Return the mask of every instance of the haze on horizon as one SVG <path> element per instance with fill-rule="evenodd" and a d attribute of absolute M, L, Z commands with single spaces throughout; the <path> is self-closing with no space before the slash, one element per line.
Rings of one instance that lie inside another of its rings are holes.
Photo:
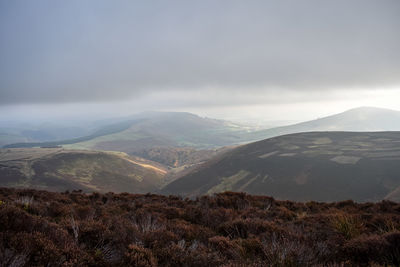
<path fill-rule="evenodd" d="M 242 121 L 251 119 L 268 121 L 291 120 L 299 121 L 325 116 L 359 106 L 373 106 L 400 110 L 400 15 L 400 2 L 396 0 L 375 1 L 371 0 L 305 1 L 213 1 L 209 0 L 196 2 L 180 1 L 96 1 L 6 0 L 0 2 L 0 120 L 23 118 L 31 120 L 60 117 L 105 116 L 122 116 L 148 110 L 188 111 L 205 116 Z"/>

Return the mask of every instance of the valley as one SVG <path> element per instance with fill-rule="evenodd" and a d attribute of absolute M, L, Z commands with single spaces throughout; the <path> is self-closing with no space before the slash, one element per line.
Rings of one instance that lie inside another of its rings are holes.
<path fill-rule="evenodd" d="M 264 130 L 260 130 L 219 120 L 204 118 L 189 113 L 173 112 L 150 112 L 119 120 L 100 129 L 94 134 L 85 137 L 57 142 L 25 143 L 8 145 L 1 149 L 1 186 L 30 187 L 57 191 L 79 189 L 87 191 L 109 191 L 139 193 L 155 192 L 193 197 L 200 195 L 231 191 L 244 192 L 297 201 L 336 201 L 351 199 L 359 201 L 400 200 L 400 188 L 398 163 L 400 159 L 399 132 L 390 131 L 396 129 L 398 123 L 390 124 L 387 119 L 397 122 L 400 112 L 375 108 L 358 108 L 328 117 L 293 125 Z M 335 132 L 330 129 L 339 129 L 353 132 Z M 374 132 L 366 132 L 362 130 L 377 130 Z M 252 142 L 253 139 L 262 141 Z"/>
<path fill-rule="evenodd" d="M 34 0 L 0 0 L 0 267 L 70 267 L 74 266 L 101 267 L 277 267 L 400 266 L 400 0 L 293 1 L 220 1 Z"/>

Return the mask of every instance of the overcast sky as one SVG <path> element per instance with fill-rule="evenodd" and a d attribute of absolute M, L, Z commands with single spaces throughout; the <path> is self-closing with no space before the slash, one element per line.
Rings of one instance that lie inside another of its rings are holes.
<path fill-rule="evenodd" d="M 50 114 L 108 113 L 127 115 L 144 110 L 185 110 L 204 115 L 231 119 L 248 117 L 269 120 L 303 120 L 330 114 L 358 106 L 378 106 L 400 110 L 400 0 L 393 0 L 275 1 L 223 1 L 216 0 L 188 1 L 60 0 L 1 0 L 0 5 L 0 118 L 8 116 L 43 116 Z"/>

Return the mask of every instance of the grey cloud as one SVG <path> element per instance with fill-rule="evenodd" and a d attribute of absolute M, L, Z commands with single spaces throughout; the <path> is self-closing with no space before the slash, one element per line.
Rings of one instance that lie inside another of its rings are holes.
<path fill-rule="evenodd" d="M 281 89 L 302 92 L 351 88 L 391 87 L 400 85 L 400 15 L 400 1 L 395 0 L 281 1 L 61 1 L 39 1 L 1 1 L 0 9 L 0 104 L 27 103 L 46 103 L 117 100 L 142 97 L 152 93 L 182 90 L 194 92 L 208 88 L 224 93 L 252 91 L 251 93 L 275 91 Z"/>

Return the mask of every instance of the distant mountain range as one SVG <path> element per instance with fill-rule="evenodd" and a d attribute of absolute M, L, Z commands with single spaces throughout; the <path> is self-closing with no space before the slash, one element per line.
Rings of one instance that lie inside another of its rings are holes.
<path fill-rule="evenodd" d="M 28 123 L 0 123 L 0 147 L 3 146 L 17 143 L 21 144 L 24 143 L 60 141 L 61 140 L 76 138 L 83 136 L 89 135 L 93 130 L 93 128 L 88 126 L 84 127 L 79 125 L 63 125 L 51 123 L 46 123 L 38 125 L 32 125 Z"/>
<path fill-rule="evenodd" d="M 93 133 L 89 135 L 72 139 L 48 142 L 27 142 L 5 145 L 6 148 L 15 147 L 27 147 L 57 145 L 71 145 L 67 148 L 80 148 L 93 149 L 114 150 L 128 152 L 136 151 L 140 149 L 158 146 L 208 148 L 213 148 L 231 144 L 241 142 L 242 136 L 251 131 L 250 127 L 226 121 L 200 117 L 193 114 L 181 112 L 148 112 L 139 114 L 110 125 L 104 126 Z"/>
<path fill-rule="evenodd" d="M 34 187 L 55 190 L 81 188 L 85 190 L 143 192 L 157 192 L 167 183 L 162 190 L 165 194 L 178 194 L 193 196 L 231 190 L 274 196 L 281 199 L 334 201 L 346 199 L 354 199 L 360 201 L 374 201 L 382 199 L 400 200 L 399 168 L 400 150 L 400 126 L 400 112 L 391 110 L 375 108 L 357 108 L 335 115 L 315 120 L 287 126 L 261 130 L 225 121 L 199 117 L 193 114 L 178 112 L 147 112 L 130 117 L 101 122 L 94 132 L 84 136 L 59 141 L 11 144 L 0 150 L 0 186 Z"/>
<path fill-rule="evenodd" d="M 304 201 L 334 201 L 352 199 L 358 201 L 376 201 L 384 199 L 400 201 L 400 132 L 311 132 L 287 135 L 264 140 L 239 147 L 215 158 L 183 177 L 167 185 L 162 191 L 166 194 L 178 194 L 191 197 L 204 194 L 210 194 L 226 191 L 244 191 L 252 194 L 272 196 L 278 199 Z"/>
<path fill-rule="evenodd" d="M 360 107 L 330 116 L 296 124 L 268 129 L 254 132 L 249 134 L 249 139 L 258 140 L 288 134 L 304 132 L 321 131 L 363 131 L 367 132 L 378 131 L 400 131 L 400 111 L 370 107 Z"/>
<path fill-rule="evenodd" d="M 245 136 L 253 129 L 249 127 L 221 120 L 203 118 L 193 114 L 181 112 L 146 112 L 125 119 L 121 119 L 113 124 L 101 127 L 93 133 L 82 137 L 58 141 L 29 143 L 25 142 L 6 145 L 3 147 L 8 148 L 50 147 L 61 146 L 67 149 L 104 150 L 105 151 L 119 151 L 153 160 L 173 168 L 204 161 L 214 155 L 217 148 L 243 142 L 246 140 Z"/>
<path fill-rule="evenodd" d="M 219 147 L 236 143 L 242 141 L 242 136 L 248 133 L 249 128 L 244 126 L 226 121 L 200 117 L 194 114 L 179 112 L 154 112 L 145 114 L 129 127 L 119 132 L 99 137 L 83 142 L 77 143 L 67 147 L 122 151 L 131 153 L 154 147 L 190 147 L 198 149 L 206 149 Z"/>
<path fill-rule="evenodd" d="M 153 146 L 178 146 L 183 147 L 206 148 L 223 146 L 258 140 L 280 135 L 300 132 L 321 131 L 400 131 L 400 111 L 370 107 L 359 107 L 335 115 L 291 125 L 278 127 L 262 130 L 257 130 L 251 127 L 227 121 L 200 117 L 191 113 L 179 112 L 147 112 L 124 118 L 118 118 L 113 121 L 107 120 L 97 124 L 104 124 L 95 130 L 91 134 L 74 138 L 45 142 L 24 142 L 16 144 L 10 144 L 6 147 L 29 147 L 43 145 L 73 145 L 80 148 L 101 148 L 119 150 L 137 150 L 137 146 L 144 147 Z M 65 127 L 54 126 L 58 133 L 63 129 L 68 132 Z M 46 130 L 42 129 L 43 132 L 50 132 L 48 124 Z M 76 130 L 75 135 L 83 130 Z M 38 139 L 45 139 L 44 134 Z M 73 136 L 72 132 L 69 136 Z"/>

